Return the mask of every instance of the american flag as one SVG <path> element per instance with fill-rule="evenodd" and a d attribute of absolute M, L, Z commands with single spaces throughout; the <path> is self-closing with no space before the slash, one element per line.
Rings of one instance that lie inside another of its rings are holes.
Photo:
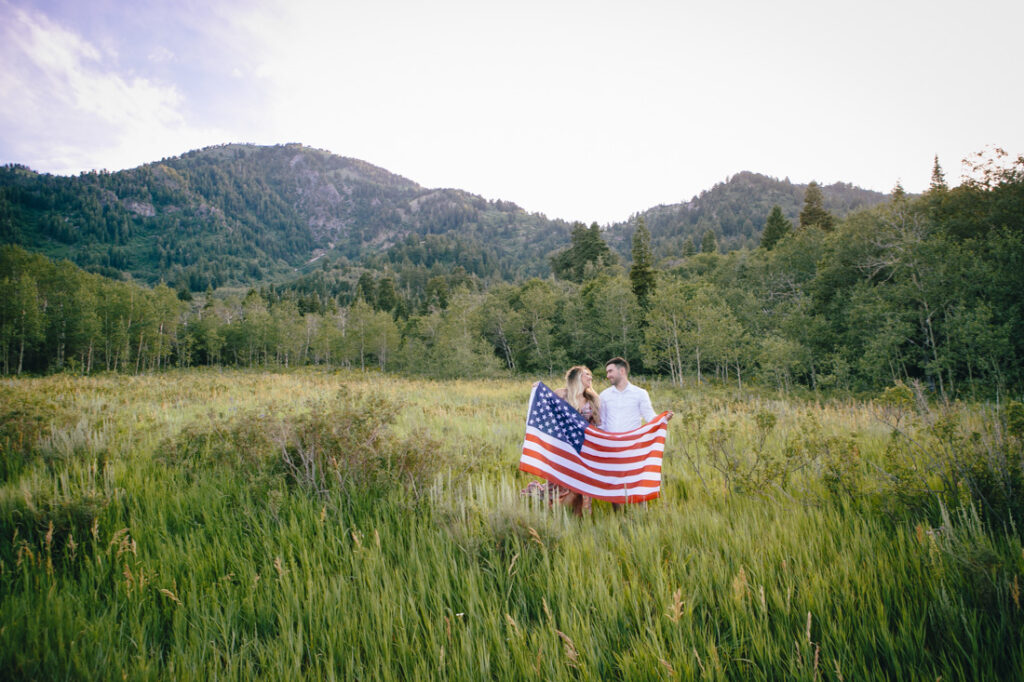
<path fill-rule="evenodd" d="M 668 422 L 667 412 L 659 415 L 645 425 L 631 431 L 620 433 L 606 432 L 592 425 L 571 406 L 542 383 L 538 383 L 531 394 L 522 453 L 519 465 L 520 469 L 590 497 L 617 503 L 646 501 L 657 497 L 660 492 L 662 458 Z"/>

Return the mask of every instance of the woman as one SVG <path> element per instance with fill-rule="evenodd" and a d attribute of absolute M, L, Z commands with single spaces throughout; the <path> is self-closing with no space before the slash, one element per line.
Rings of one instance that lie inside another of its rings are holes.
<path fill-rule="evenodd" d="M 574 366 L 569 369 L 565 376 L 566 386 L 553 391 L 560 397 L 565 400 L 593 425 L 600 425 L 600 400 L 598 394 L 592 387 L 592 373 L 586 366 Z M 550 501 L 556 500 L 570 508 L 575 515 L 582 516 L 585 510 L 588 514 L 591 509 L 591 498 L 587 496 L 551 482 L 531 482 L 521 494 L 541 497 Z"/>
<path fill-rule="evenodd" d="M 568 370 L 565 376 L 566 387 L 557 389 L 554 392 L 564 399 L 592 424 L 599 425 L 600 421 L 600 400 L 598 394 L 592 387 L 592 373 L 586 366 L 574 366 Z"/>

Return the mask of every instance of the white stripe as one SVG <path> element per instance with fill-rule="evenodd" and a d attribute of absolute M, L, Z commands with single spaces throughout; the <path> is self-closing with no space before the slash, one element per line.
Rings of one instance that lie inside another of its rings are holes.
<path fill-rule="evenodd" d="M 570 484 L 581 492 L 594 497 L 602 497 L 615 496 L 620 494 L 626 496 L 645 496 L 660 490 L 660 475 L 648 474 L 644 477 L 629 477 L 633 480 L 613 481 L 607 481 L 611 483 L 623 483 L 617 490 L 609 490 L 593 486 L 570 475 L 561 473 L 550 466 L 547 462 L 524 455 L 520 461 L 547 473 L 554 478 Z"/>
<path fill-rule="evenodd" d="M 643 471 L 629 475 L 615 474 L 607 474 L 584 468 L 575 463 L 534 448 L 524 449 L 520 462 L 522 463 L 533 464 L 561 477 L 570 477 L 575 474 L 599 481 L 613 486 L 630 485 L 640 481 L 660 481 L 661 471 Z M 569 471 L 566 473 L 560 473 L 553 465 L 561 466 Z"/>
<path fill-rule="evenodd" d="M 663 459 L 662 455 L 663 449 L 662 444 L 658 443 L 642 449 L 631 451 L 628 456 L 633 457 L 640 455 L 646 455 L 643 459 L 635 462 L 607 463 L 595 460 L 594 456 L 603 457 L 609 454 L 591 451 L 585 446 L 579 456 L 582 464 L 554 453 L 544 453 L 549 460 L 576 471 L 591 473 L 596 477 L 600 477 L 608 482 L 615 482 L 616 472 L 622 472 L 644 467 L 653 464 L 660 464 Z M 539 440 L 567 451 L 574 452 L 571 446 L 558 439 L 550 437 L 532 427 L 527 427 L 527 434 L 536 436 Z M 523 449 L 537 452 L 541 452 L 540 447 L 529 440 L 524 440 Z M 601 472 L 609 472 L 610 477 L 603 477 Z"/>
<path fill-rule="evenodd" d="M 665 418 L 659 418 L 638 427 L 630 431 L 622 432 L 612 432 L 604 431 L 599 427 L 594 426 L 590 427 L 591 432 L 597 432 L 623 438 L 627 438 L 634 434 L 638 435 L 644 431 L 659 425 L 668 423 Z"/>

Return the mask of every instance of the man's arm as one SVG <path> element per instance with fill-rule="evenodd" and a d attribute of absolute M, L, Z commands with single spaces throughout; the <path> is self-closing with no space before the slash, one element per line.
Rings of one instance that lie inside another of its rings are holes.
<path fill-rule="evenodd" d="M 651 402 L 648 392 L 642 388 L 639 403 L 639 409 L 644 422 L 650 422 L 656 415 Z"/>

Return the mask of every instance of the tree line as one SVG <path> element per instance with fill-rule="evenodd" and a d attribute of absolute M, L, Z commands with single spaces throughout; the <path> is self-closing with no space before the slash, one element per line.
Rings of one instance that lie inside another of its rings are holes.
<path fill-rule="evenodd" d="M 812 182 L 796 225 L 773 207 L 758 247 L 721 254 L 714 249 L 654 262 L 647 227 L 638 218 L 632 236 L 632 262 L 627 268 L 603 241 L 600 229 L 574 226 L 569 247 L 551 256 L 552 277 L 491 283 L 460 270 L 441 270 L 414 288 L 397 270 L 362 270 L 344 290 L 326 287 L 322 278 L 234 293 L 211 291 L 185 301 L 172 288 L 113 281 L 11 246 L 0 248 L 3 300 L 0 306 L 0 369 L 4 374 L 101 371 L 142 372 L 173 366 L 231 365 L 248 367 L 313 365 L 373 368 L 442 377 L 556 373 L 576 362 L 598 367 L 615 354 L 631 358 L 638 371 L 661 374 L 676 382 L 715 380 L 741 384 L 753 378 L 779 386 L 871 390 L 900 381 L 919 380 L 944 396 L 988 395 L 1021 389 L 1024 375 L 1024 159 L 1003 157 L 976 164 L 972 178 L 951 190 L 936 160 L 930 190 L 912 198 L 897 186 L 890 202 L 837 219 L 822 207 L 820 189 Z"/>

